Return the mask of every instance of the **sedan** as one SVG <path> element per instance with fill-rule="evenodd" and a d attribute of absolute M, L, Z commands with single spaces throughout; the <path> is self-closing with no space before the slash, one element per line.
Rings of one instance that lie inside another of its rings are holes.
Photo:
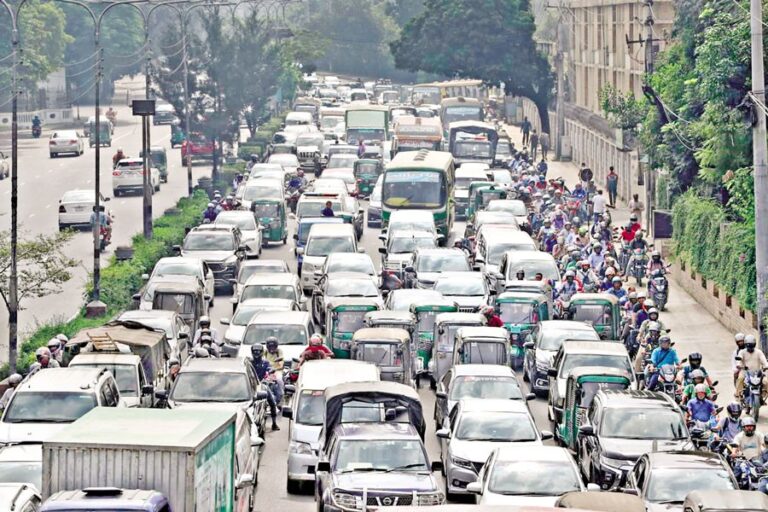
<path fill-rule="evenodd" d="M 112 175 L 112 179 L 113 195 L 117 197 L 126 192 L 135 192 L 142 193 L 144 188 L 144 172 L 142 159 L 138 158 L 127 158 L 119 161 L 113 170 Z M 161 182 L 159 170 L 154 167 L 150 167 L 150 182 L 152 193 L 159 191 Z"/>
<path fill-rule="evenodd" d="M 253 275 L 258 274 L 273 274 L 290 273 L 287 263 L 283 260 L 269 259 L 262 259 L 258 260 L 247 260 L 242 262 L 236 278 L 230 281 L 233 287 L 235 297 L 240 295 L 239 288 L 243 286 L 248 279 Z"/>
<path fill-rule="evenodd" d="M 460 312 L 477 312 L 483 306 L 489 304 L 491 293 L 488 288 L 487 283 L 482 274 L 478 272 L 442 272 L 435 283 L 434 290 L 442 293 L 444 297 L 457 303 Z"/>
<path fill-rule="evenodd" d="M 359 190 L 357 181 L 351 168 L 339 168 L 335 169 L 325 169 L 322 175 L 324 179 L 339 179 L 344 181 L 347 192 L 350 196 L 357 197 Z"/>
<path fill-rule="evenodd" d="M 406 286 L 412 288 L 432 289 L 441 272 L 467 272 L 471 271 L 470 265 L 465 252 L 459 249 L 451 248 L 449 249 L 420 249 L 415 254 L 413 265 L 405 268 L 406 276 Z"/>
<path fill-rule="evenodd" d="M 49 140 L 49 153 L 51 158 L 55 158 L 62 154 L 68 153 L 77 156 L 82 155 L 84 151 L 84 144 L 82 140 L 82 135 L 78 132 L 74 130 L 60 130 L 52 133 Z"/>
<path fill-rule="evenodd" d="M 300 163 L 297 156 L 291 153 L 283 153 L 281 154 L 274 154 L 269 156 L 267 163 L 272 164 L 278 164 L 282 166 L 284 170 L 290 172 L 294 173 L 298 171 L 300 167 Z"/>
<path fill-rule="evenodd" d="M 471 222 L 468 222 L 465 229 L 465 237 L 469 237 L 474 235 L 477 233 L 481 226 L 488 224 L 509 226 L 513 228 L 519 228 L 515 215 L 509 212 L 503 211 L 496 211 L 492 212 L 486 211 L 477 211 L 473 217 Z"/>
<path fill-rule="evenodd" d="M 408 266 L 412 263 L 415 252 L 419 249 L 438 249 L 438 240 L 435 234 L 430 231 L 415 231 L 399 230 L 386 238 L 386 247 L 378 248 L 383 257 L 382 266 L 396 271 L 400 273 L 404 267 Z"/>
<path fill-rule="evenodd" d="M 241 244 L 246 246 L 245 258 L 257 258 L 261 255 L 262 247 L 262 228 L 254 216 L 250 211 L 240 211 L 221 211 L 216 218 L 214 225 L 236 226 L 241 231 Z"/>
<path fill-rule="evenodd" d="M 72 190 L 65 193 L 59 201 L 58 222 L 59 231 L 72 226 L 90 226 L 91 216 L 95 202 L 95 197 L 94 190 Z M 103 204 L 110 199 L 100 194 L 100 203 Z"/>
<path fill-rule="evenodd" d="M 226 352 L 226 346 L 231 346 L 236 347 L 242 344 L 246 329 L 250 321 L 257 313 L 267 311 L 289 311 L 297 309 L 296 302 L 292 300 L 282 299 L 260 299 L 247 299 L 238 304 L 231 318 L 220 318 L 220 324 L 227 326 L 223 339 Z"/>
<path fill-rule="evenodd" d="M 381 296 L 375 278 L 367 274 L 347 272 L 322 275 L 312 295 L 312 309 L 313 319 L 318 325 L 325 326 L 325 311 L 328 304 L 334 299 L 344 297 L 369 297 L 381 301 Z"/>

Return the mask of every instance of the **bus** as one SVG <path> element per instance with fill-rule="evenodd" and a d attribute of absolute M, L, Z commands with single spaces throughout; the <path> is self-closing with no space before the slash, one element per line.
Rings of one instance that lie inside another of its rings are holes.
<path fill-rule="evenodd" d="M 484 115 L 483 106 L 480 100 L 472 98 L 458 97 L 453 98 L 447 98 L 441 101 L 440 116 L 443 127 L 444 135 L 446 139 L 449 137 L 449 124 L 459 121 L 484 121 Z"/>
<path fill-rule="evenodd" d="M 435 118 L 422 118 L 409 115 L 404 115 L 398 117 L 394 122 L 392 149 L 393 154 L 404 151 L 416 151 L 422 149 L 426 149 L 438 151 L 441 149 L 443 140 L 442 129 L 439 119 Z"/>
<path fill-rule="evenodd" d="M 386 142 L 388 139 L 388 134 L 390 114 L 388 106 L 367 105 L 369 106 L 356 106 L 347 108 L 345 112 L 346 138 L 347 142 L 351 144 L 357 144 L 360 138 L 366 141 L 375 141 Z"/>
<path fill-rule="evenodd" d="M 438 233 L 442 235 L 441 244 L 445 244 L 452 229 L 455 216 L 453 198 L 454 177 L 455 172 L 453 158 L 449 152 L 423 150 L 400 152 L 394 157 L 385 170 L 382 185 L 382 226 L 384 230 L 387 226 L 391 212 L 395 210 L 427 210 L 432 213 Z"/>

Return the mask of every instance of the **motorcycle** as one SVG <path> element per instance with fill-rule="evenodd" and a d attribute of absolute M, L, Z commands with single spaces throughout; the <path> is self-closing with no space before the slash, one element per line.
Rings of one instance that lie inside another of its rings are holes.
<path fill-rule="evenodd" d="M 117 112 L 111 109 L 110 110 L 106 112 L 106 116 L 108 120 L 109 120 L 113 128 L 115 126 L 116 122 L 116 120 Z"/>
<path fill-rule="evenodd" d="M 737 455 L 732 457 L 731 463 L 734 475 L 741 490 L 747 490 L 754 491 L 758 489 L 758 485 L 761 478 L 765 477 L 765 470 L 752 461 L 747 459 L 741 455 Z"/>
<path fill-rule="evenodd" d="M 634 250 L 633 258 L 632 263 L 632 267 L 630 270 L 631 275 L 635 278 L 638 285 L 642 286 L 644 276 L 645 276 L 647 261 L 647 256 L 645 250 L 639 248 Z"/>
<path fill-rule="evenodd" d="M 688 422 L 688 426 L 691 440 L 696 450 L 709 450 L 713 435 L 712 429 L 714 418 L 710 421 L 692 420 Z"/>
<path fill-rule="evenodd" d="M 296 212 L 298 201 L 301 196 L 303 189 L 299 188 L 297 189 L 289 189 L 289 195 L 287 199 L 287 204 L 292 214 Z"/>
<path fill-rule="evenodd" d="M 659 391 L 667 395 L 677 403 L 680 404 L 682 399 L 682 395 L 676 380 L 677 369 L 675 365 L 667 364 L 658 369 L 659 374 L 659 378 L 657 382 L 657 387 Z"/>
<path fill-rule="evenodd" d="M 104 251 L 106 247 L 110 244 L 111 240 L 111 234 L 109 229 L 103 226 L 99 229 L 99 245 L 100 251 Z"/>
<path fill-rule="evenodd" d="M 742 404 L 744 409 L 744 413 L 752 417 L 757 422 L 759 418 L 759 413 L 761 405 L 761 401 L 763 384 L 763 372 L 759 370 L 755 371 L 747 371 L 744 380 L 744 390 L 742 394 Z"/>
<path fill-rule="evenodd" d="M 628 243 L 622 243 L 621 251 L 619 255 L 619 264 L 622 269 L 626 269 L 627 265 L 632 254 L 632 249 Z"/>
<path fill-rule="evenodd" d="M 33 138 L 40 138 L 42 131 L 41 126 L 39 125 L 33 125 L 32 128 L 32 134 Z"/>
<path fill-rule="evenodd" d="M 655 307 L 662 311 L 666 310 L 665 309 L 668 298 L 668 282 L 666 276 L 661 272 L 656 272 L 649 278 L 649 295 L 653 300 Z"/>

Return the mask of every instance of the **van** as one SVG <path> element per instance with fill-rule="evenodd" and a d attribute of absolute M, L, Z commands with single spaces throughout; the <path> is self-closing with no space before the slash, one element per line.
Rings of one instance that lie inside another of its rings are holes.
<path fill-rule="evenodd" d="M 294 111 L 288 113 L 285 120 L 285 126 L 305 125 L 309 125 L 314 124 L 313 114 L 309 112 L 298 112 Z"/>
<path fill-rule="evenodd" d="M 386 241 L 386 236 L 399 230 L 408 231 L 427 231 L 437 235 L 437 230 L 435 226 L 433 215 L 431 211 L 415 210 L 393 210 L 390 215 L 387 227 L 382 229 L 383 233 L 379 238 Z"/>
<path fill-rule="evenodd" d="M 242 342 L 238 348 L 238 357 L 245 358 L 251 358 L 251 346 L 256 343 L 263 343 L 267 338 L 272 336 L 276 337 L 284 358 L 284 365 L 287 369 L 293 365 L 293 360 L 299 358 L 306 347 L 310 336 L 316 332 L 309 312 L 303 311 L 270 311 L 268 312 L 257 312 L 250 320 L 244 332 Z"/>
<path fill-rule="evenodd" d="M 536 244 L 529 234 L 523 231 L 506 227 L 501 227 L 497 225 L 488 224 L 482 226 L 476 235 L 476 256 L 474 261 L 477 270 L 484 270 L 485 273 L 492 274 L 498 271 L 502 258 L 507 251 L 537 251 Z M 533 274 L 528 278 L 533 279 Z"/>
<path fill-rule="evenodd" d="M 378 366 L 368 362 L 349 360 L 324 359 L 308 361 L 302 365 L 291 406 L 283 408 L 283 416 L 289 419 L 289 444 L 287 470 L 287 492 L 294 493 L 300 492 L 302 483 L 315 481 L 314 469 L 317 462 L 317 451 L 319 447 L 319 438 L 323 423 L 324 408 L 324 391 L 328 387 L 351 382 L 368 382 L 381 380 Z"/>
<path fill-rule="evenodd" d="M 532 250 L 528 251 L 511 250 L 504 253 L 499 264 L 498 272 L 492 274 L 488 274 L 491 288 L 495 288 L 499 294 L 505 290 L 506 283 L 516 280 L 516 274 L 521 269 L 525 274 L 524 279 L 534 279 L 537 273 L 541 273 L 545 281 L 556 283 L 560 281 L 560 273 L 557 264 L 551 254 L 545 252 Z"/>
<path fill-rule="evenodd" d="M 314 224 L 310 230 L 305 247 L 297 249 L 297 253 L 302 256 L 302 263 L 300 272 L 301 286 L 305 292 L 311 293 L 315 286 L 318 278 L 315 274 L 315 270 L 321 270 L 328 254 L 339 252 L 358 252 L 357 240 L 354 228 L 351 224 Z"/>

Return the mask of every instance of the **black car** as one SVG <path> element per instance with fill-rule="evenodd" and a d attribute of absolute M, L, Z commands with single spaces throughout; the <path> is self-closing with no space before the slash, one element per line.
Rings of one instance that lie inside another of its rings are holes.
<path fill-rule="evenodd" d="M 622 485 L 628 472 L 641 455 L 656 450 L 688 449 L 692 446 L 684 417 L 676 403 L 665 394 L 647 391 L 628 391 L 605 390 L 597 393 L 580 428 L 577 446 L 577 457 L 582 472 L 588 480 L 606 489 Z"/>

